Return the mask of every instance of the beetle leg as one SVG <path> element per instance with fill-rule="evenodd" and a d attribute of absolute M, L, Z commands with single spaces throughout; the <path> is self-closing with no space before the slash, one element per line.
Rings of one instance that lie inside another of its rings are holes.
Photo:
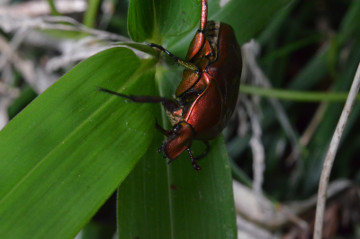
<path fill-rule="evenodd" d="M 207 20 L 208 6 L 207 0 L 202 0 L 201 18 L 200 23 L 200 30 L 204 31 L 206 27 Z"/>
<path fill-rule="evenodd" d="M 200 72 L 198 67 L 194 64 L 190 62 L 182 60 L 182 59 L 174 55 L 166 49 L 159 45 L 152 43 L 147 44 L 151 47 L 156 48 L 163 52 L 173 59 L 175 63 L 176 63 L 186 68 L 187 69 L 197 72 Z"/>
<path fill-rule="evenodd" d="M 165 99 L 164 97 L 154 96 L 133 95 L 127 95 L 113 91 L 109 90 L 104 88 L 98 87 L 99 90 L 103 92 L 115 95 L 120 97 L 125 98 L 133 102 L 140 103 L 159 103 L 165 101 Z"/>
<path fill-rule="evenodd" d="M 210 149 L 210 146 L 208 141 L 202 140 L 200 141 L 203 142 L 205 144 L 206 148 L 205 150 L 201 155 L 194 157 L 195 160 L 199 160 L 207 155 Z"/>
<path fill-rule="evenodd" d="M 155 123 L 155 128 L 158 130 L 164 135 L 168 137 L 172 134 L 172 130 L 166 130 L 159 125 L 157 121 Z M 158 151 L 161 152 L 162 150 L 162 146 Z"/>
<path fill-rule="evenodd" d="M 187 150 L 189 154 L 192 164 L 193 168 L 198 171 L 202 170 L 201 169 L 201 167 L 196 163 L 196 159 L 193 155 L 190 149 L 191 148 L 187 148 Z"/>
<path fill-rule="evenodd" d="M 133 95 L 127 95 L 116 92 L 106 89 L 99 87 L 98 88 L 99 90 L 103 92 L 115 95 L 129 100 L 133 102 L 140 103 L 162 103 L 165 109 L 169 111 L 170 112 L 174 112 L 179 109 L 179 107 L 177 103 L 176 103 L 172 100 L 164 97 L 156 96 Z"/>
<path fill-rule="evenodd" d="M 196 56 L 200 51 L 203 47 L 206 38 L 205 34 L 207 23 L 207 17 L 208 7 L 207 0 L 202 0 L 201 7 L 201 11 L 200 26 L 191 43 L 186 56 L 186 60 L 191 61 L 191 60 L 196 58 Z"/>

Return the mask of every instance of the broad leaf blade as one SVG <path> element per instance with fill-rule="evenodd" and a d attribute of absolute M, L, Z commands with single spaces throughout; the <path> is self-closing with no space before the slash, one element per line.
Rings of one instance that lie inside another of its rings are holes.
<path fill-rule="evenodd" d="M 224 22 L 232 26 L 235 32 L 238 42 L 242 44 L 248 41 L 265 26 L 269 23 L 274 14 L 291 2 L 290 0 L 274 0 L 270 1 L 264 0 L 231 0 L 218 11 L 214 12 L 210 9 L 210 13 L 209 14 L 212 19 L 219 21 Z"/>
<path fill-rule="evenodd" d="M 166 37 L 180 35 L 187 31 L 191 30 L 197 23 L 200 17 L 200 13 L 198 10 L 200 5 L 200 1 L 192 0 L 185 1 L 169 0 L 132 0 L 129 5 L 128 24 L 128 30 L 132 39 L 137 42 L 142 42 L 146 40 L 159 43 Z"/>
<path fill-rule="evenodd" d="M 275 0 L 271 1 L 263 0 L 230 0 L 225 5 L 220 7 L 220 0 L 209 0 L 209 14 L 208 19 L 210 20 L 224 22 L 232 26 L 235 32 L 238 43 L 241 45 L 255 37 L 257 33 L 269 23 L 271 19 L 276 13 L 289 4 L 292 0 Z M 169 48 L 173 53 L 182 57 L 185 57 L 186 52 L 189 45 L 199 24 L 199 21 L 193 30 L 181 38 L 174 37 L 166 40 Z M 198 11 L 200 11 L 199 7 Z"/>
<path fill-rule="evenodd" d="M 128 21 L 128 31 L 130 36 L 133 41 L 138 42 L 142 42 L 148 39 L 152 36 L 155 29 L 153 5 L 152 1 L 138 0 L 133 0 L 129 2 Z"/>
<path fill-rule="evenodd" d="M 36 99 L 0 132 L 0 214 L 3 219 L 0 228 L 0 233 L 3 238 L 39 238 L 71 238 L 77 233 L 134 167 L 137 161 L 146 151 L 153 135 L 153 126 L 152 105 L 129 104 L 120 98 L 97 91 L 97 85 L 117 91 L 139 91 L 145 94 L 154 94 L 153 69 L 142 75 L 146 68 L 131 50 L 123 48 L 113 48 L 98 54 L 81 63 Z M 147 82 L 146 87 L 137 88 L 139 83 Z"/>
<path fill-rule="evenodd" d="M 196 0 L 181 1 L 173 0 L 156 0 L 155 3 L 156 23 L 156 27 L 158 30 L 157 34 L 162 38 L 173 36 L 178 36 L 190 30 L 199 23 L 200 15 L 200 2 L 202 1 Z"/>

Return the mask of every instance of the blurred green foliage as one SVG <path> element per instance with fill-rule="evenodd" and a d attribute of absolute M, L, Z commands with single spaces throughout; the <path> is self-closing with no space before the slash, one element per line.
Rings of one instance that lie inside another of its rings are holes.
<path fill-rule="evenodd" d="M 360 1 L 295 1 L 273 19 L 268 26 L 257 38 L 262 47 L 260 62 L 265 73 L 275 88 L 300 91 L 347 92 L 349 88 L 360 60 Z M 323 160 L 343 106 L 343 102 L 337 103 L 333 102 L 325 103 L 325 111 L 320 117 L 308 144 L 304 146 L 300 158 L 295 160 L 290 157 L 291 147 L 289 142 L 275 115 L 272 107 L 267 100 L 262 100 L 262 107 L 263 129 L 263 139 L 266 152 L 267 168 L 265 174 L 265 191 L 274 196 L 279 200 L 292 200 L 305 198 L 316 192 Z M 359 122 L 360 104 L 356 103 L 342 139 L 330 179 L 343 178 L 359 180 L 360 165 L 359 160 L 358 133 L 360 129 L 356 122 Z M 294 102 L 283 100 L 281 101 L 292 124 L 299 137 L 305 133 L 321 103 Z M 247 159 L 244 163 L 244 157 L 250 157 L 249 148 L 239 151 L 233 156 L 240 168 L 244 168 L 248 175 L 252 175 L 247 164 L 251 163 Z M 230 141 L 240 139 L 235 138 Z"/>

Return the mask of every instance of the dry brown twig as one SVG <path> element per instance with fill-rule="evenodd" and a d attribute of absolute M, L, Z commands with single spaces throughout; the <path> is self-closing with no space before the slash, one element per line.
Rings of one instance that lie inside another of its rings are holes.
<path fill-rule="evenodd" d="M 335 130 L 332 138 L 330 144 L 327 154 L 324 161 L 323 167 L 320 178 L 318 193 L 318 197 L 316 211 L 315 226 L 313 238 L 316 239 L 321 239 L 322 237 L 324 216 L 326 201 L 327 190 L 331 171 L 335 158 L 336 153 L 344 130 L 348 119 L 351 112 L 356 99 L 357 95 L 359 91 L 360 83 L 360 64 L 359 64 L 352 84 L 350 89 L 349 94 L 342 112 Z"/>

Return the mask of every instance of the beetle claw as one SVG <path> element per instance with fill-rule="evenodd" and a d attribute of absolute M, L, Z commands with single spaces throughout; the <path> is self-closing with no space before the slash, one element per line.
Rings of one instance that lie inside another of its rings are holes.
<path fill-rule="evenodd" d="M 200 171 L 201 169 L 201 168 L 195 161 L 191 163 L 193 164 L 192 165 L 195 170 Z"/>
<path fill-rule="evenodd" d="M 201 167 L 196 163 L 196 159 L 193 155 L 190 149 L 191 148 L 187 148 L 187 150 L 189 154 L 192 164 L 193 168 L 198 171 L 202 170 L 201 169 Z"/>

